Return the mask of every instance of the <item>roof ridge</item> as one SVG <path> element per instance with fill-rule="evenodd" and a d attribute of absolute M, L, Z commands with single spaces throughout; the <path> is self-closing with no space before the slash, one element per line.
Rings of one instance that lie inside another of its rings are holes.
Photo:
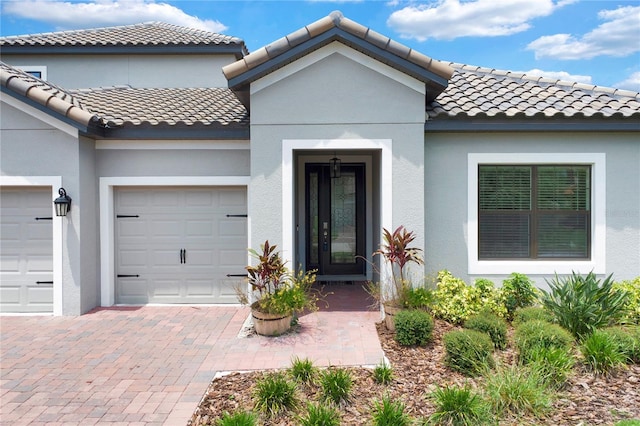
<path fill-rule="evenodd" d="M 448 80 L 454 71 L 444 62 L 435 60 L 421 53 L 377 32 L 372 29 L 347 18 L 341 12 L 336 10 L 324 17 L 301 28 L 255 51 L 236 62 L 223 67 L 223 72 L 228 80 L 238 76 L 284 53 L 298 45 L 326 32 L 334 28 L 338 28 L 375 46 L 434 73 L 435 74 Z"/>
<path fill-rule="evenodd" d="M 518 72 L 465 64 L 453 62 L 444 62 L 452 68 L 477 73 L 488 74 L 501 77 L 512 78 L 531 82 L 539 84 L 543 84 L 566 87 L 570 88 L 607 94 L 613 96 L 631 97 L 640 100 L 640 92 L 604 86 L 582 83 L 574 81 L 551 78 L 533 74 L 529 74 L 522 72 Z"/>

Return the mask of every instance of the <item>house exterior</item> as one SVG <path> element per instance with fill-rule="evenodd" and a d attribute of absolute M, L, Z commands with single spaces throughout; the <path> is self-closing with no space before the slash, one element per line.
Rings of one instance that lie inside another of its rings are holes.
<path fill-rule="evenodd" d="M 256 248 L 266 240 L 278 245 L 290 265 L 317 270 L 323 281 L 358 281 L 377 278 L 370 256 L 381 242 L 382 229 L 403 225 L 417 234 L 415 244 L 424 249 L 425 269 L 412 271 L 420 277 L 445 268 L 469 281 L 482 276 L 499 282 L 514 271 L 527 274 L 541 286 L 549 276 L 580 271 L 629 279 L 640 275 L 640 93 L 546 79 L 431 59 L 335 12 L 250 54 L 241 39 L 159 23 L 1 38 L 1 89 L 2 281 L 0 305 L 3 312 L 50 312 L 57 315 L 80 315 L 97 306 L 156 303 L 236 303 L 234 287 L 243 282 L 248 247 Z M 57 217 L 52 208 L 60 187 L 73 199 L 67 217 Z"/>

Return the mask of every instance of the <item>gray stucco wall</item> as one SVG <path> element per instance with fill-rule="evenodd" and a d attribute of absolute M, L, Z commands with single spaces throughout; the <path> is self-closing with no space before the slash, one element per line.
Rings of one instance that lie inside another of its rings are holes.
<path fill-rule="evenodd" d="M 235 57 L 231 55 L 188 55 L 20 55 L 1 55 L 2 61 L 14 66 L 46 66 L 47 80 L 53 82 L 58 86 L 68 89 L 106 87 L 117 85 L 130 85 L 137 88 L 160 87 L 227 87 L 227 82 L 221 70 L 223 66 L 235 61 Z"/>
<path fill-rule="evenodd" d="M 425 137 L 425 205 L 426 271 L 432 274 L 444 268 L 469 282 L 478 277 L 468 275 L 467 240 L 467 153 L 568 153 L 589 152 L 606 154 L 606 274 L 613 273 L 615 279 L 630 279 L 640 275 L 640 146 L 636 134 L 616 133 L 471 133 L 444 134 L 427 133 Z M 541 287 L 546 286 L 545 279 L 552 276 L 528 274 Z M 492 279 L 498 284 L 510 273 L 520 271 L 509 271 L 505 275 L 483 276 Z"/>
<path fill-rule="evenodd" d="M 338 53 L 334 53 L 278 80 L 272 76 L 275 82 L 255 90 L 252 85 L 251 108 L 251 181 L 249 205 L 251 220 L 251 242 L 255 246 L 266 240 L 278 244 L 283 233 L 282 224 L 282 140 L 344 140 L 340 149 L 350 150 L 350 140 L 373 139 L 388 139 L 392 141 L 392 226 L 404 225 L 417 232 L 416 245 L 423 246 L 423 220 L 424 191 L 423 174 L 424 94 L 402 82 L 402 78 L 409 78 L 382 64 L 369 66 Z M 373 176 L 380 176 L 379 152 L 374 154 L 378 164 L 374 165 Z M 380 212 L 374 212 L 373 224 L 380 225 Z M 379 236 L 381 229 L 373 229 L 373 234 Z"/>
<path fill-rule="evenodd" d="M 137 177 L 142 176 L 249 176 L 249 152 L 245 149 L 231 149 L 191 150 L 161 149 L 138 150 L 100 149 L 97 153 L 97 175 L 101 177 L 133 176 Z"/>
<path fill-rule="evenodd" d="M 91 198 L 90 192 L 95 190 L 94 185 L 95 180 L 91 178 L 91 164 L 85 165 L 87 160 L 91 161 L 90 156 L 80 160 L 81 152 L 86 149 L 79 146 L 78 138 L 74 137 L 8 105 L 3 102 L 1 110 L 0 138 L 2 142 L 0 150 L 0 169 L 3 176 L 61 176 L 63 186 L 73 201 L 70 213 L 63 221 L 62 285 L 63 299 L 62 311 L 64 315 L 79 315 L 95 305 L 91 306 L 93 287 L 97 285 L 95 278 L 97 276 L 96 263 L 88 258 L 96 254 L 97 241 L 94 234 L 90 230 L 95 223 L 97 203 L 83 203 L 83 197 Z M 89 287 L 87 298 L 88 305 L 84 303 L 84 279 Z M 83 170 L 89 177 L 81 176 L 80 167 L 81 162 Z M 84 246 L 88 251 L 83 254 Z M 88 235 L 82 233 L 89 230 Z M 84 224 L 85 218 L 89 223 Z M 82 260 L 89 260 L 86 264 Z"/>

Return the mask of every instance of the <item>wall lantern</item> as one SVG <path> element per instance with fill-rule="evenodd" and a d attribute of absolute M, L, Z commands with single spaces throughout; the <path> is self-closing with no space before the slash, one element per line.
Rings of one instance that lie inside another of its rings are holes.
<path fill-rule="evenodd" d="M 340 178 L 341 176 L 341 161 L 339 158 L 335 157 L 335 153 L 334 156 L 330 161 L 330 177 L 333 178 Z"/>
<path fill-rule="evenodd" d="M 68 215 L 66 214 L 70 211 L 71 203 L 72 199 L 67 195 L 64 188 L 60 188 L 58 192 L 60 196 L 54 200 L 54 204 L 56 212 L 56 216 L 60 216 L 63 217 Z"/>

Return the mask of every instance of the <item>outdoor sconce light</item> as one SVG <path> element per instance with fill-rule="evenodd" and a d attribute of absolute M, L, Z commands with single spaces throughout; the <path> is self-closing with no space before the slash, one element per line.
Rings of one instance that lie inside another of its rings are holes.
<path fill-rule="evenodd" d="M 56 212 L 56 216 L 63 217 L 68 215 L 66 214 L 70 211 L 71 203 L 72 199 L 67 195 L 64 188 L 60 188 L 58 192 L 60 196 L 54 200 L 54 204 Z"/>
<path fill-rule="evenodd" d="M 335 157 L 335 153 L 334 156 L 330 161 L 330 177 L 333 178 L 340 178 L 341 176 L 341 161 L 339 158 Z"/>

